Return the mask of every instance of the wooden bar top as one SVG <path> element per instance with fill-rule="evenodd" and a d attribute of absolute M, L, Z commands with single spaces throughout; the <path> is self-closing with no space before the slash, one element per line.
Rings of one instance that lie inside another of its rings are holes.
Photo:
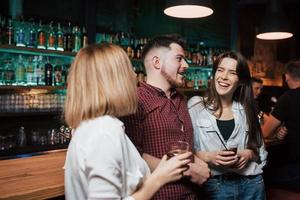
<path fill-rule="evenodd" d="M 64 172 L 63 168 L 66 154 L 66 150 L 57 150 L 41 155 L 34 156 L 25 158 L 21 158 L 6 160 L 0 160 L 0 199 L 21 200 L 29 200 L 44 199 L 56 197 L 64 195 Z"/>

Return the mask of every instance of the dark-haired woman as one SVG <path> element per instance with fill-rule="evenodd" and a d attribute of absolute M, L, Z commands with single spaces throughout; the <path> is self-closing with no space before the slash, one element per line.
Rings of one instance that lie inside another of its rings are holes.
<path fill-rule="evenodd" d="M 227 52 L 220 55 L 214 64 L 213 71 L 213 78 L 208 93 L 204 98 L 197 96 L 190 99 L 188 103 L 189 111 L 192 119 L 194 131 L 194 145 L 197 156 L 208 163 L 212 172 L 212 176 L 204 186 L 205 193 L 209 199 L 216 199 L 225 200 L 238 199 L 242 200 L 249 199 L 265 199 L 264 181 L 261 175 L 263 173 L 262 169 L 266 162 L 267 154 L 265 150 L 260 127 L 255 111 L 254 101 L 252 89 L 250 73 L 246 60 L 240 53 L 234 52 Z M 237 152 L 229 150 L 232 145 L 237 145 Z"/>

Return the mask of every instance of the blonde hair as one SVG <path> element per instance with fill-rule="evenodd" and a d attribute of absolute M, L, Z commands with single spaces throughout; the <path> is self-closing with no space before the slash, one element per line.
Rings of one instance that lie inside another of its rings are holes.
<path fill-rule="evenodd" d="M 120 117 L 135 113 L 137 108 L 136 83 L 136 77 L 132 67 L 131 62 L 123 49 L 117 45 L 111 44 L 100 44 L 96 45 L 91 45 L 80 50 L 71 66 L 68 77 L 67 96 L 66 98 L 64 114 L 66 123 L 73 128 L 77 128 L 81 121 L 86 120 L 105 115 Z"/>

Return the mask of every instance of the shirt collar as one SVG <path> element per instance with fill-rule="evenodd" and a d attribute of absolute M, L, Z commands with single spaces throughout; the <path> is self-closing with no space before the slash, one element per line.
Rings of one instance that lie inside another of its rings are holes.
<path fill-rule="evenodd" d="M 162 89 L 151 85 L 145 82 L 140 82 L 139 81 L 138 86 L 142 86 L 147 88 L 150 92 L 156 95 L 162 96 L 166 97 L 165 93 Z M 175 88 L 171 88 L 171 92 L 170 96 L 171 98 L 177 94 L 177 90 Z"/>

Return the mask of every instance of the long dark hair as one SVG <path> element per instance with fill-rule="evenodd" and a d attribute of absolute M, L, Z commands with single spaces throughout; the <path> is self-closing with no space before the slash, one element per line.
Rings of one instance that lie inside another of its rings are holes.
<path fill-rule="evenodd" d="M 258 149 L 262 144 L 263 139 L 262 138 L 261 128 L 257 117 L 255 111 L 255 105 L 252 88 L 251 81 L 251 77 L 248 65 L 246 60 L 241 54 L 237 52 L 230 51 L 219 55 L 213 66 L 212 77 L 210 88 L 206 94 L 206 98 L 203 99 L 204 106 L 209 109 L 215 112 L 220 110 L 218 118 L 222 115 L 223 110 L 220 97 L 216 91 L 215 80 L 215 74 L 219 65 L 224 58 L 231 58 L 237 61 L 237 66 L 236 70 L 239 80 L 239 85 L 233 95 L 233 99 L 231 100 L 238 102 L 244 107 L 246 115 L 247 122 L 249 127 L 247 148 L 251 149 L 257 153 Z"/>

